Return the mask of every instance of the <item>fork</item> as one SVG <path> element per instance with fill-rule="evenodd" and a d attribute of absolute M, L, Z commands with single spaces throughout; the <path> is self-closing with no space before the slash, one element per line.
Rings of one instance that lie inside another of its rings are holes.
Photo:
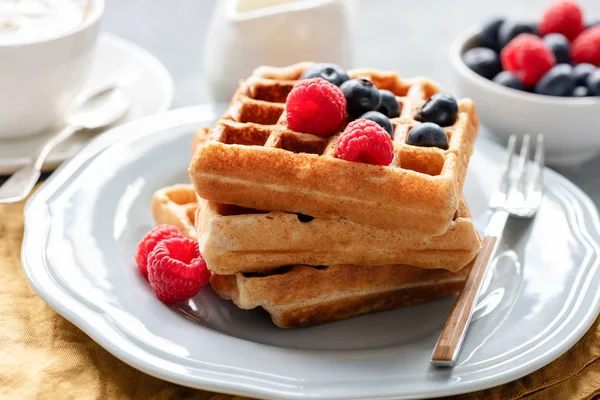
<path fill-rule="evenodd" d="M 493 212 L 485 232 L 482 248 L 476 257 L 471 263 L 472 269 L 463 288 L 458 297 L 444 327 L 431 357 L 432 365 L 443 367 L 452 367 L 455 363 L 471 320 L 477 299 L 490 262 L 496 252 L 507 221 L 509 217 L 524 218 L 530 219 L 535 216 L 541 205 L 543 194 L 544 139 L 541 134 L 536 137 L 533 153 L 533 161 L 529 162 L 531 135 L 524 135 L 518 159 L 515 161 L 516 135 L 510 137 L 507 145 L 505 165 L 499 185 L 490 199 L 489 208 Z"/>

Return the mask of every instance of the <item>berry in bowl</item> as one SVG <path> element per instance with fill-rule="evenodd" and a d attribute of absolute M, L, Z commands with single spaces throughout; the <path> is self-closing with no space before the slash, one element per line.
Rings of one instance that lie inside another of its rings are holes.
<path fill-rule="evenodd" d="M 595 133 L 600 123 L 600 25 L 585 23 L 584 10 L 574 1 L 559 1 L 549 5 L 536 23 L 516 21 L 506 18 L 496 18 L 478 27 L 470 29 L 457 37 L 452 45 L 450 57 L 456 76 L 457 88 L 461 96 L 472 98 L 476 102 L 481 121 L 495 134 L 507 138 L 512 134 L 541 133 L 545 135 L 548 162 L 555 165 L 569 165 L 580 164 L 600 153 L 600 134 Z"/>

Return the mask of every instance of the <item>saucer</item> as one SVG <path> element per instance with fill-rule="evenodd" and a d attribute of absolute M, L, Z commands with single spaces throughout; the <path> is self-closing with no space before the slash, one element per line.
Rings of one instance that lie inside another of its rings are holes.
<path fill-rule="evenodd" d="M 304 329 L 282 329 L 275 327 L 262 309 L 244 311 L 217 296 L 207 285 L 192 300 L 169 307 L 160 302 L 135 267 L 134 255 L 138 242 L 154 225 L 149 204 L 154 191 L 169 185 L 189 182 L 190 145 L 195 128 L 212 124 L 222 111 L 210 105 L 169 111 L 124 125 L 101 135 L 50 177 L 26 205 L 22 265 L 33 288 L 48 304 L 119 359 L 155 377 L 195 388 L 262 398 L 299 399 L 398 399 L 439 397 L 474 391 L 496 386 L 526 375 L 551 362 L 575 344 L 591 326 L 600 311 L 600 224 L 596 208 L 585 194 L 565 178 L 550 169 L 544 169 L 545 196 L 535 220 L 508 220 L 496 262 L 492 264 L 455 368 L 440 369 L 430 366 L 430 356 L 455 300 L 452 296 L 429 303 L 371 314 Z M 487 204 L 503 171 L 504 149 L 482 137 L 477 140 L 468 171 L 464 192 L 478 230 L 484 228 L 488 222 Z"/>
<path fill-rule="evenodd" d="M 132 98 L 132 104 L 131 108 L 121 121 L 126 122 L 163 111 L 169 108 L 173 97 L 174 91 L 172 79 L 165 67 L 149 52 L 130 42 L 110 34 L 104 33 L 99 37 L 89 78 L 81 92 L 101 86 L 105 82 L 119 82 Z M 23 138 L 0 138 L 0 175 L 11 174 L 30 160 L 36 150 L 40 148 L 52 132 L 47 135 L 41 135 Z M 48 172 L 56 168 L 61 162 L 77 153 L 96 135 L 82 132 L 74 135 L 56 147 L 47 159 L 42 171 Z"/>

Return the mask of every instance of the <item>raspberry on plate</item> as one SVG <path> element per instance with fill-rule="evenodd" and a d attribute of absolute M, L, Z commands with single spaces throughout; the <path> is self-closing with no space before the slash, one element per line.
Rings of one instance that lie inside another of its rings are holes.
<path fill-rule="evenodd" d="M 393 148 L 394 146 L 389 134 L 378 124 L 371 120 L 361 118 L 349 123 L 345 130 L 339 137 L 337 147 L 337 157 L 344 160 L 386 166 L 390 165 L 394 157 Z"/>
<path fill-rule="evenodd" d="M 544 13 L 538 27 L 540 35 L 544 36 L 551 33 L 560 33 L 570 40 L 574 40 L 585 28 L 582 11 L 580 7 L 576 2 L 568 0 L 563 0 L 555 3 L 549 6 Z"/>
<path fill-rule="evenodd" d="M 536 84 L 542 76 L 552 68 L 556 64 L 556 60 L 552 51 L 548 48 L 540 37 L 532 34 L 521 34 L 508 43 L 501 53 L 501 58 L 502 64 L 505 70 L 509 71 L 522 81 L 525 86 L 532 86 Z"/>
<path fill-rule="evenodd" d="M 571 47 L 571 57 L 575 63 L 588 63 L 600 67 L 600 26 L 594 26 L 596 27 L 589 28 L 576 38 Z"/>
<path fill-rule="evenodd" d="M 346 100 L 343 93 L 340 88 L 329 82 L 321 78 L 314 78 L 298 81 L 288 95 L 286 102 L 286 110 L 287 122 L 290 129 L 298 132 L 307 133 L 319 136 L 327 136 L 337 131 L 342 126 L 346 111 Z"/>
<path fill-rule="evenodd" d="M 176 227 L 169 225 L 163 224 L 157 226 L 144 236 L 138 246 L 135 257 L 138 269 L 147 280 L 148 276 L 147 262 L 148 256 L 158 243 L 164 240 L 172 238 L 183 238 L 182 234 Z"/>
<path fill-rule="evenodd" d="M 190 299 L 209 281 L 211 273 L 207 268 L 206 264 L 199 251 L 198 242 L 185 238 L 172 238 L 160 242 L 148 256 L 148 276 L 150 284 L 156 295 L 160 300 L 168 304 L 172 304 Z"/>

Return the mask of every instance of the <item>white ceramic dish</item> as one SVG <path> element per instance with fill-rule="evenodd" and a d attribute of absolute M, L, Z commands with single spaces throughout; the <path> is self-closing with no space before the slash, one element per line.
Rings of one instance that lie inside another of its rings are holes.
<path fill-rule="evenodd" d="M 455 39 L 451 47 L 450 58 L 455 74 L 457 88 L 461 97 L 469 97 L 474 100 L 481 120 L 492 132 L 505 138 L 513 134 L 544 133 L 547 150 L 547 162 L 556 165 L 575 165 L 580 164 L 596 156 L 600 150 L 600 135 L 597 128 L 600 124 L 600 97 L 574 98 L 564 98 L 524 92 L 504 87 L 480 76 L 468 68 L 462 59 L 462 54 L 469 49 L 478 45 L 476 34 L 480 28 L 476 27 L 462 33 Z"/>
<path fill-rule="evenodd" d="M 77 95 L 89 72 L 94 48 L 98 34 L 101 17 L 104 11 L 104 0 L 90 0 L 91 7 L 84 20 L 73 28 L 58 35 L 48 34 L 47 38 L 15 44 L 5 44 L 0 46 L 0 137 L 21 137 L 42 132 L 60 121 Z"/>
<path fill-rule="evenodd" d="M 242 311 L 205 288 L 192 300 L 171 309 L 157 300 L 132 263 L 137 241 L 153 226 L 149 203 L 153 190 L 186 180 L 191 133 L 199 126 L 212 123 L 220 112 L 206 106 L 171 111 L 124 125 L 100 136 L 72 160 L 60 167 L 27 204 L 25 212 L 25 233 L 22 254 L 23 268 L 33 287 L 50 305 L 118 358 L 151 375 L 192 387 L 256 397 L 296 399 L 358 399 L 425 398 L 479 390 L 519 378 L 547 364 L 573 345 L 593 323 L 600 308 L 600 282 L 599 257 L 600 225 L 595 207 L 578 188 L 551 170 L 546 171 L 547 196 L 535 221 L 510 221 L 501 249 L 502 255 L 492 271 L 456 367 L 452 371 L 430 368 L 429 357 L 453 302 L 452 297 L 418 306 L 355 318 L 308 329 L 284 330 L 274 327 L 262 310 Z M 487 200 L 502 169 L 502 149 L 487 141 L 478 141 L 466 185 L 465 192 L 479 227 L 485 226 Z"/>
<path fill-rule="evenodd" d="M 152 55 L 145 50 L 130 42 L 112 35 L 104 33 L 99 37 L 92 64 L 90 76 L 83 89 L 84 91 L 99 86 L 108 81 L 120 82 L 133 100 L 131 108 L 121 121 L 125 122 L 169 109 L 174 93 L 172 78 L 164 66 Z M 53 132 L 46 134 L 21 138 L 0 138 L 0 175 L 13 173 L 27 162 Z M 73 136 L 56 148 L 49 156 L 44 166 L 44 171 L 54 170 L 61 162 L 75 154 L 83 148 L 93 136 L 92 134 L 80 133 Z"/>

